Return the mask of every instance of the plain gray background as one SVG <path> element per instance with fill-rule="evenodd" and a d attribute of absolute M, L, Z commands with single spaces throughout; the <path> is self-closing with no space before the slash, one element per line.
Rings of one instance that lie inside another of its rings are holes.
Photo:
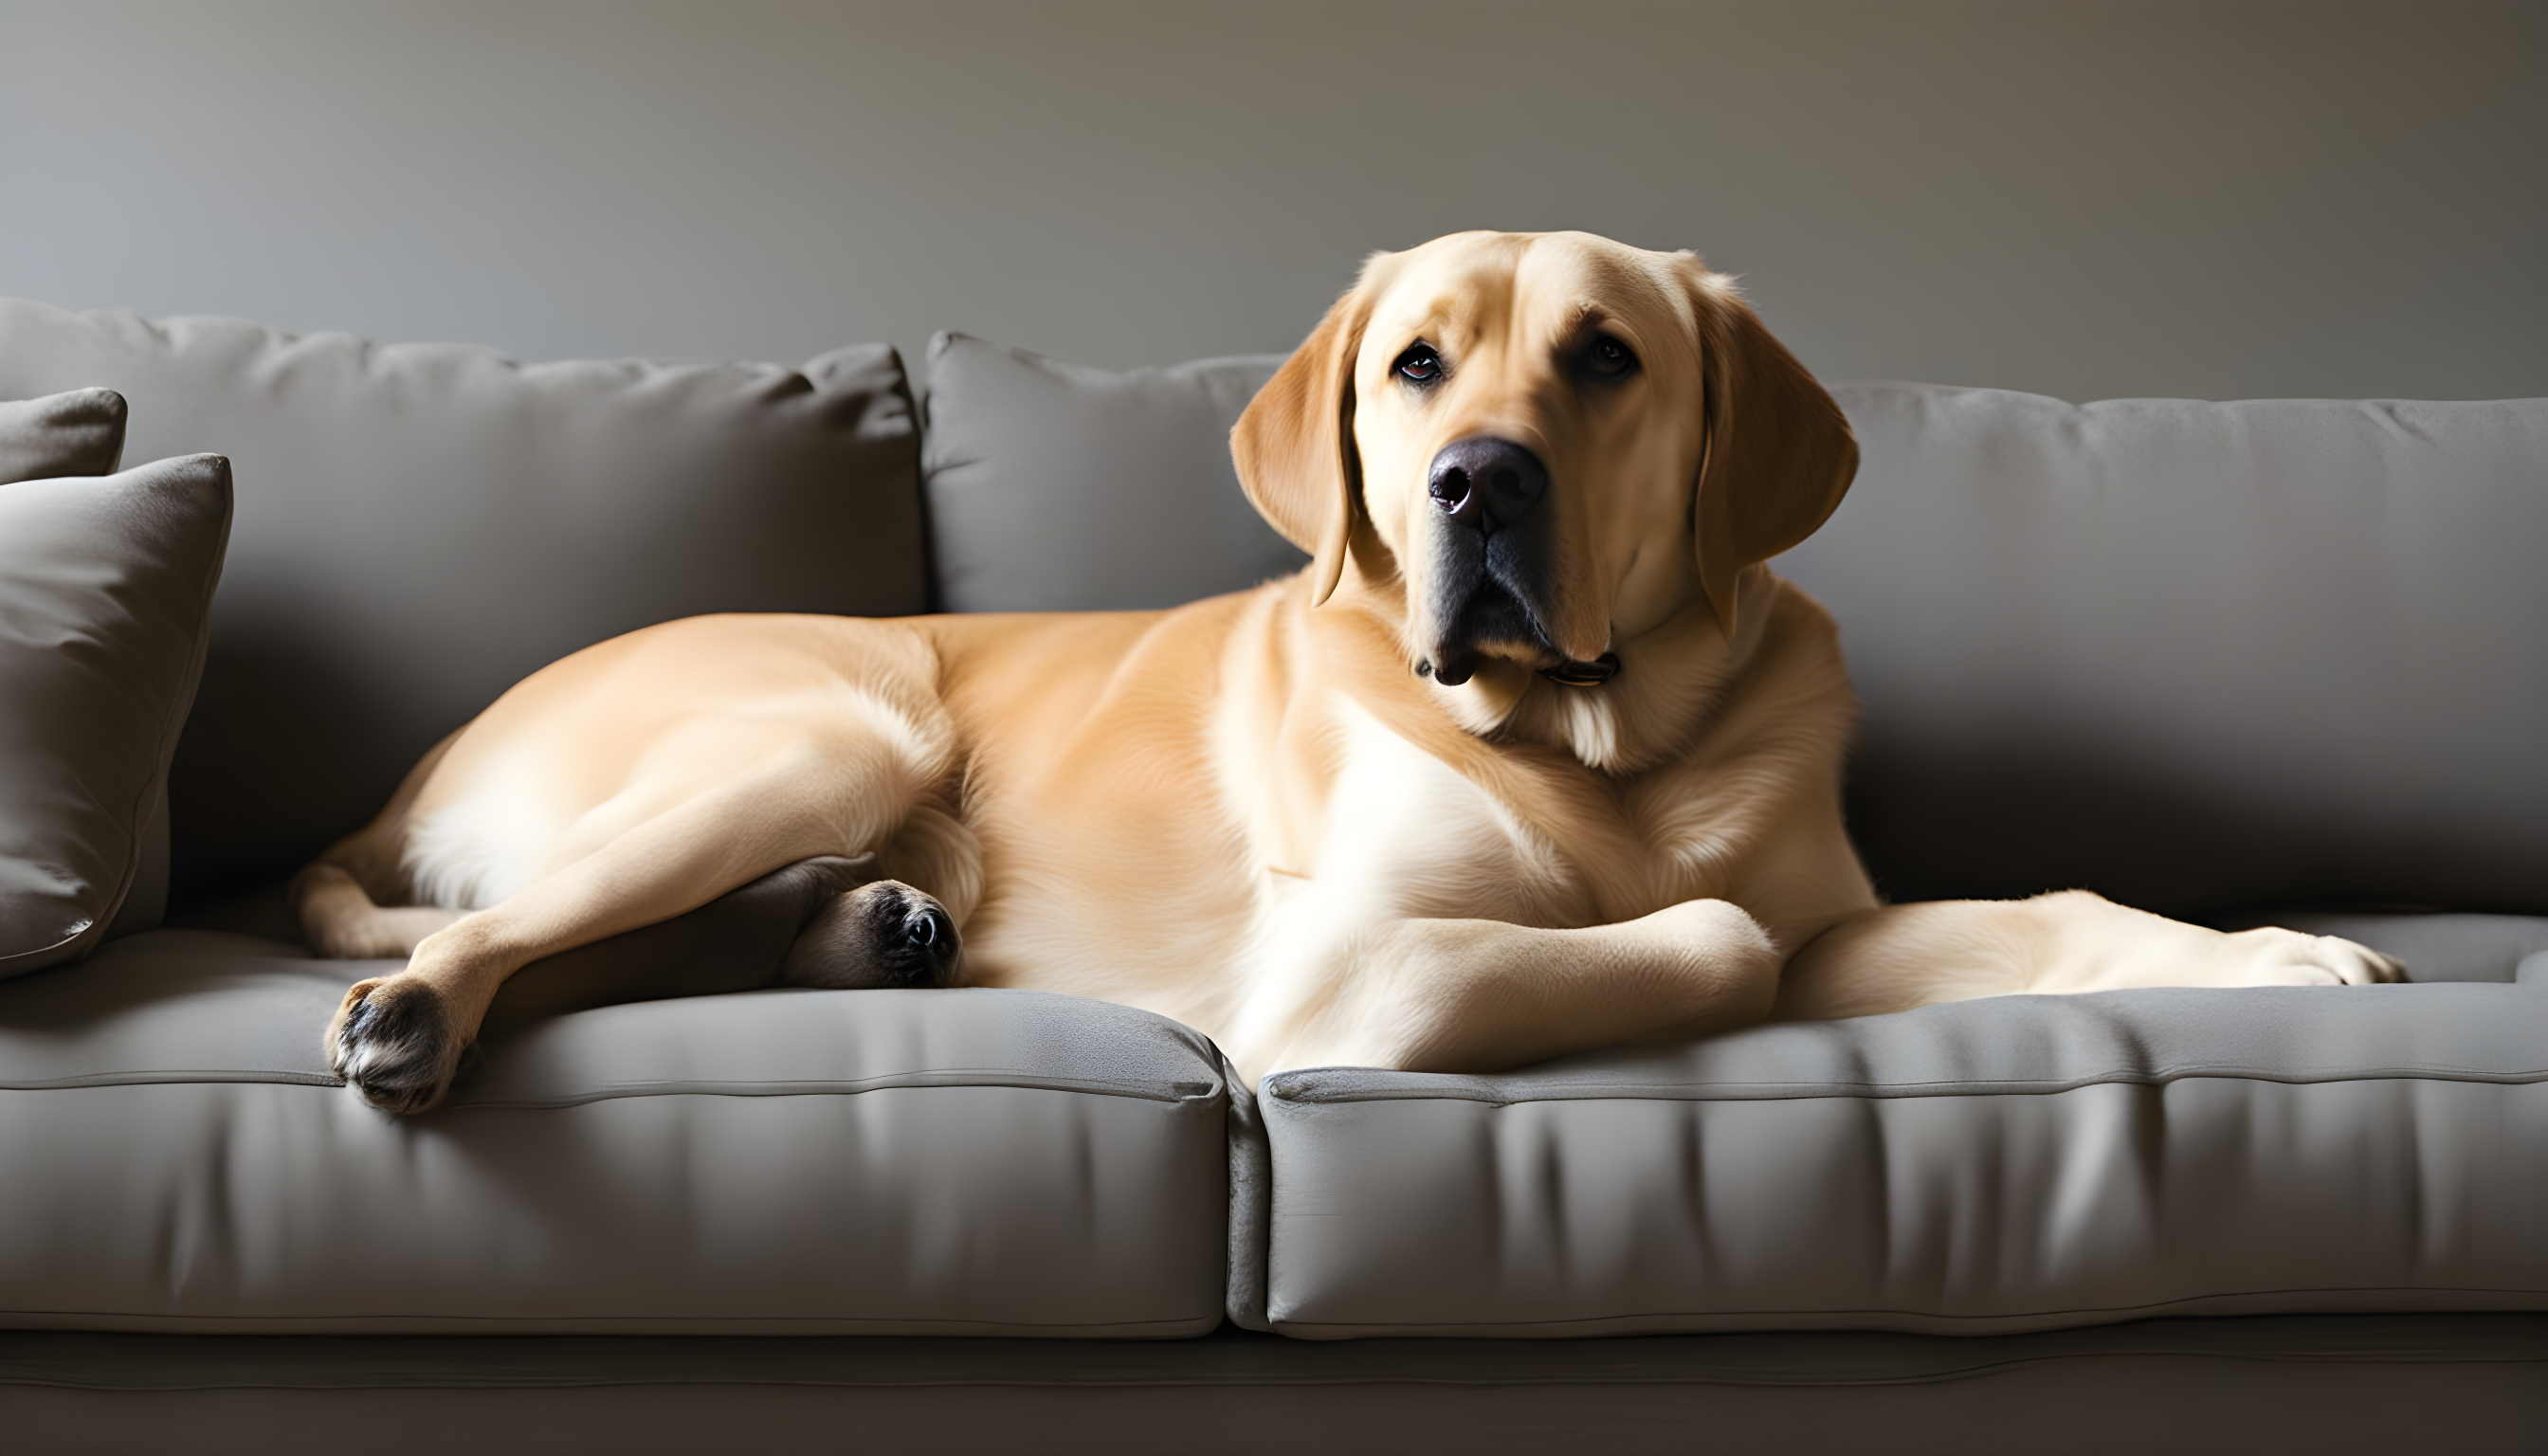
<path fill-rule="evenodd" d="M 295 328 L 488 342 L 530 359 L 611 354 L 797 360 L 856 339 L 917 346 L 945 327 L 1111 367 L 1291 347 L 1367 253 L 1461 228 L 1585 228 L 1654 247 L 1691 246 L 1744 277 L 1774 326 L 1822 374 L 2016 387 L 2077 400 L 2126 395 L 2495 397 L 2548 394 L 2548 5 L 2463 3 L 253 3 L 0 0 L 0 291 L 68 306 L 238 315 Z"/>

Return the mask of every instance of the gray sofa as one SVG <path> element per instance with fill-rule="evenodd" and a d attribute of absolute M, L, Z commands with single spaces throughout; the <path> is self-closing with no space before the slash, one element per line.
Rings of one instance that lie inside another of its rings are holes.
<path fill-rule="evenodd" d="M 610 633 L 704 610 L 1133 609 L 1253 584 L 1300 560 L 1246 509 L 1221 441 L 1272 359 L 1112 375 L 950 335 L 933 346 L 926 423 L 891 350 L 845 348 L 802 366 L 515 365 L 493 353 L 0 303 L 0 401 L 106 385 L 130 402 L 125 459 L 226 455 L 235 503 L 186 728 L 126 825 L 132 859 L 89 954 L 0 982 L 0 1422 L 30 1449 L 278 1449 L 359 1438 L 378 1449 L 2531 1449 L 2548 1426 L 2548 404 L 2102 403 L 1914 385 L 1842 386 L 1866 466 L 1832 524 L 1777 566 L 1835 608 L 1868 718 L 1850 795 L 1853 833 L 1896 898 L 2089 888 L 2186 918 L 2336 930 L 2404 957 L 2407 986 L 2009 998 L 1571 1058 L 1496 1077 L 1301 1068 L 1242 1086 L 1207 1039 L 1145 1012 L 1023 991 L 757 992 L 586 1009 L 494 1034 L 445 1110 L 405 1123 L 367 1110 L 326 1073 L 318 1035 L 343 986 L 375 967 L 311 959 L 282 910 L 281 878 L 378 806 L 413 758 L 532 668 Z"/>

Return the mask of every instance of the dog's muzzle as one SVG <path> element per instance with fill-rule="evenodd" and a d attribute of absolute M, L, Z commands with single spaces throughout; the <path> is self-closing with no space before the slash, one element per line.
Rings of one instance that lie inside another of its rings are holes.
<path fill-rule="evenodd" d="M 1537 601 L 1546 579 L 1545 542 L 1536 520 L 1550 484 L 1548 469 L 1534 451 L 1515 441 L 1481 434 L 1454 441 L 1436 455 L 1428 472 L 1427 495 L 1444 519 L 1432 532 L 1433 618 L 1440 636 L 1416 671 L 1449 687 L 1468 682 L 1483 658 L 1495 652 L 1572 668 L 1547 639 Z"/>

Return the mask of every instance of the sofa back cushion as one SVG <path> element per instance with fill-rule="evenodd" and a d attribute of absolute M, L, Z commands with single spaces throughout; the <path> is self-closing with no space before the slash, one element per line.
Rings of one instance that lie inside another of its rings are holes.
<path fill-rule="evenodd" d="M 1231 357 L 1122 373 L 1066 364 L 960 334 L 941 333 L 931 342 L 926 474 L 941 606 L 956 611 L 1137 609 L 1166 607 L 1248 587 L 1297 570 L 1308 560 L 1259 516 L 1239 487 L 1229 452 L 1228 431 L 1284 356 Z"/>
<path fill-rule="evenodd" d="M 2202 917 L 2241 906 L 2355 900 L 2548 914 L 2548 402 L 2114 401 L 2078 407 L 2022 393 L 1875 383 L 1835 390 L 1861 437 L 1864 463 L 1854 490 L 1821 532 L 1774 565 L 1832 608 L 1867 717 L 1851 799 L 1852 831 L 1886 893 L 1899 899 L 2013 895 L 2078 885 L 2159 911 Z"/>
<path fill-rule="evenodd" d="M 528 672 L 592 642 L 664 619 L 724 609 L 902 614 L 925 608 L 915 418 L 897 357 L 882 344 L 838 350 L 800 367 L 582 362 L 523 367 L 488 349 L 436 344 L 381 347 L 341 334 L 299 336 L 230 319 L 146 320 L 126 313 L 73 314 L 26 302 L 0 302 L 0 399 L 102 384 L 132 402 L 130 453 L 139 458 L 218 449 L 236 467 L 236 519 L 200 695 L 172 771 L 174 876 L 181 897 L 286 872 L 374 814 L 418 756 Z"/>

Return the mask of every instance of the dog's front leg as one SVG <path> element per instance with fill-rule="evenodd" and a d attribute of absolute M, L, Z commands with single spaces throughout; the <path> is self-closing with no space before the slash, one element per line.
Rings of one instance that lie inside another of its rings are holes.
<path fill-rule="evenodd" d="M 1754 917 L 1727 901 L 1694 899 L 1630 922 L 1575 929 L 1542 929 L 1475 919 L 1400 919 L 1373 926 L 1274 970 L 1233 1033 L 1233 1059 L 1250 1077 L 1291 1066 L 1369 1065 L 1409 1070 L 1482 1072 L 1516 1066 L 1572 1051 L 1627 1043 L 1684 1040 L 1766 1020 L 1774 998 L 1782 955 Z"/>
<path fill-rule="evenodd" d="M 1877 1014 L 1985 995 L 2066 993 L 2132 988 L 2366 984 L 2403 978 L 2398 961 L 2351 942 L 2272 927 L 2229 934 L 2115 904 L 2091 892 L 2073 890 L 2009 901 L 1946 901 L 1889 906 L 1849 917 L 1803 947 L 1783 975 L 1776 1011 L 1780 1019 L 1829 1019 Z"/>

